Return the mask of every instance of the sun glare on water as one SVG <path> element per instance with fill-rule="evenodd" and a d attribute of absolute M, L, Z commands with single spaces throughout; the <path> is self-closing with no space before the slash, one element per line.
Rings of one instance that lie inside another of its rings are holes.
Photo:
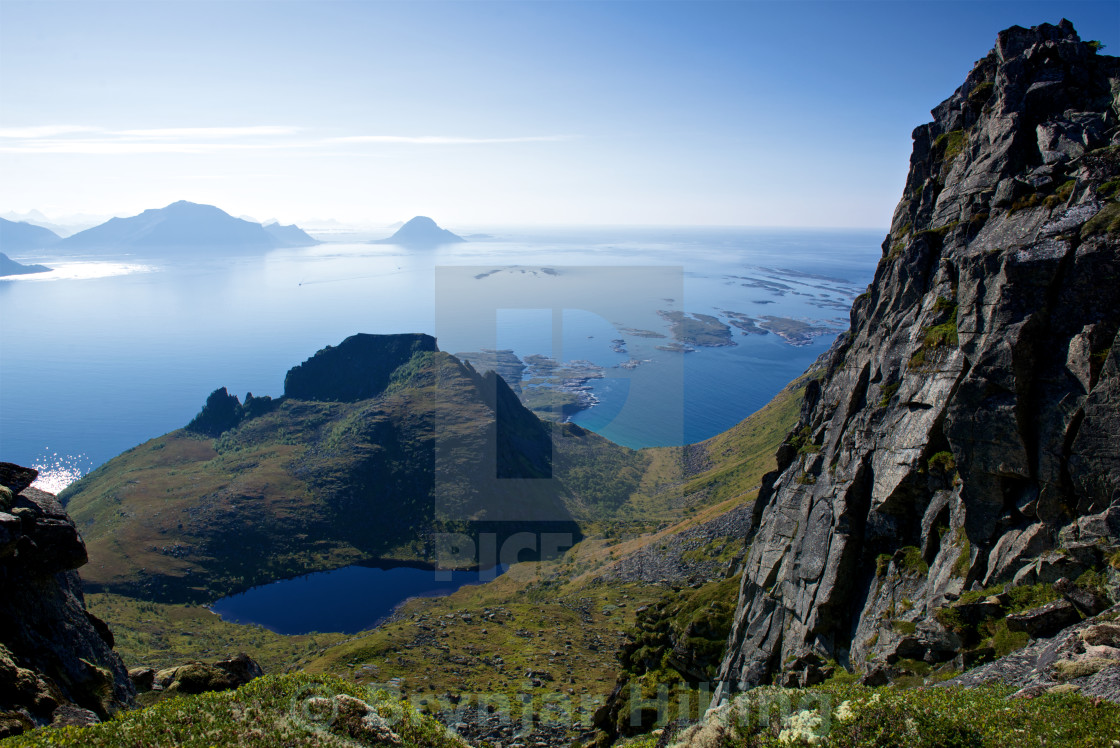
<path fill-rule="evenodd" d="M 86 262 L 65 262 L 54 264 L 50 264 L 51 270 L 46 272 L 15 276 L 5 277 L 5 280 L 36 281 L 85 280 L 138 273 L 152 272 L 155 268 L 144 264 L 94 261 Z"/>
<path fill-rule="evenodd" d="M 69 485 L 80 478 L 91 469 L 93 465 L 91 460 L 83 454 L 75 455 L 59 455 L 55 453 L 45 454 L 33 463 L 32 467 L 40 473 L 31 487 L 53 494 L 59 493 Z"/>

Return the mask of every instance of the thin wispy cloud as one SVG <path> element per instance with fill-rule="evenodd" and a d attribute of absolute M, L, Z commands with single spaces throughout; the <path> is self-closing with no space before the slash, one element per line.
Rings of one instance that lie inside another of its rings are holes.
<path fill-rule="evenodd" d="M 45 154 L 126 155 L 166 153 L 199 154 L 238 151 L 294 149 L 316 147 L 316 143 L 300 142 L 270 143 L 169 142 L 153 141 L 104 140 L 35 140 L 12 144 L 0 143 L 0 153 Z"/>
<path fill-rule="evenodd" d="M 182 137 L 197 138 L 210 138 L 243 137 L 285 135 L 292 135 L 300 132 L 301 128 L 282 126 L 246 126 L 242 127 L 193 127 L 132 129 L 116 131 L 114 135 L 149 138 L 178 138 Z"/>
<path fill-rule="evenodd" d="M 216 127 L 149 128 L 116 130 L 76 125 L 50 125 L 25 127 L 0 128 L 0 153 L 118 155 L 168 153 L 196 154 L 238 150 L 262 150 L 312 147 L 315 143 L 291 138 L 301 131 L 297 127 L 269 125 Z"/>
<path fill-rule="evenodd" d="M 209 127 L 144 128 L 113 130 L 77 125 L 46 125 L 23 127 L 0 128 L 0 153 L 33 154 L 139 155 L 160 153 L 197 154 L 237 151 L 306 149 L 318 147 L 376 145 L 410 145 L 462 146 L 560 142 L 574 139 L 569 135 L 547 135 L 480 137 L 436 135 L 355 135 L 323 138 L 310 136 L 304 128 L 273 125 Z"/>

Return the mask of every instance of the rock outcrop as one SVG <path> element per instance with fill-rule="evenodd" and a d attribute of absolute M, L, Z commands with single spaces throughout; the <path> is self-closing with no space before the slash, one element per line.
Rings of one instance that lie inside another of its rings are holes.
<path fill-rule="evenodd" d="M 958 677 L 942 682 L 938 686 L 974 686 L 991 683 L 1000 683 L 1020 688 L 1012 697 L 1029 698 L 1046 693 L 1062 693 L 1077 692 L 1091 698 L 1102 698 L 1120 702 L 1120 622 L 1120 605 L 1090 619 L 1071 625 L 1053 637 L 1037 641 L 994 662 L 978 667 Z"/>
<path fill-rule="evenodd" d="M 1120 257 L 1120 130 L 1120 59 L 1100 54 L 1064 21 L 1057 25 L 1007 29 L 954 94 L 932 111 L 935 121 L 917 128 L 904 196 L 895 211 L 872 286 L 852 307 L 850 333 L 829 351 L 827 372 L 807 389 L 800 422 L 778 453 L 778 470 L 762 481 L 736 617 L 720 677 L 720 694 L 776 680 L 786 683 L 784 663 L 831 659 L 857 671 L 906 659 L 958 663 L 965 643 L 935 615 L 966 591 L 1003 585 L 1040 585 L 1094 571 L 1115 594 L 1116 575 L 1104 563 L 1120 541 L 1120 381 Z"/>
<path fill-rule="evenodd" d="M 103 719 L 132 703 L 135 693 L 122 662 L 113 649 L 113 637 L 108 627 L 85 609 L 81 582 L 75 570 L 87 562 L 86 548 L 73 522 L 52 495 L 30 487 L 38 472 L 8 463 L 0 463 L 0 738 L 46 724 L 86 724 Z"/>
<path fill-rule="evenodd" d="M 263 675 L 261 667 L 248 655 L 242 653 L 232 658 L 211 663 L 196 661 L 157 671 L 150 668 L 135 668 L 129 671 L 129 676 L 139 691 L 159 691 L 169 694 L 177 693 L 190 694 L 225 691 L 238 688 Z"/>
<path fill-rule="evenodd" d="M 337 346 L 328 346 L 287 373 L 284 384 L 284 397 L 309 400 L 351 402 L 371 398 L 385 390 L 393 373 L 410 360 L 415 353 L 437 351 L 435 338 L 425 334 L 376 335 L 360 333 L 347 338 Z"/>

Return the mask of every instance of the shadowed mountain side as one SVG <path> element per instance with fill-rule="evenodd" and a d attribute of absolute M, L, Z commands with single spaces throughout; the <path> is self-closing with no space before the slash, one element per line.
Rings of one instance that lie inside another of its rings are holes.
<path fill-rule="evenodd" d="M 163 249 L 265 249 L 318 243 L 294 227 L 264 226 L 232 216 L 213 206 L 178 201 L 160 209 L 149 209 L 138 215 L 126 218 L 113 218 L 102 224 L 73 235 L 59 242 L 57 246 L 62 250 L 107 248 L 156 250 Z M 306 237 L 307 241 L 300 241 L 292 229 Z"/>
<path fill-rule="evenodd" d="M 401 246 L 417 248 L 432 247 L 444 244 L 461 243 L 467 241 L 461 237 L 445 229 L 440 228 L 431 218 L 424 216 L 417 216 L 408 221 L 389 238 L 370 241 L 375 244 L 392 244 Z"/>
<path fill-rule="evenodd" d="M 29 223 L 11 221 L 0 217 L 0 250 L 15 251 L 49 247 L 61 241 L 61 237 L 48 229 Z"/>
<path fill-rule="evenodd" d="M 321 243 L 293 224 L 289 225 L 282 225 L 277 222 L 263 225 L 264 231 L 274 238 L 278 246 L 298 247 L 315 245 Z"/>
<path fill-rule="evenodd" d="M 327 346 L 306 361 L 290 370 L 285 377 L 284 392 L 286 397 L 314 400 L 351 402 L 376 396 L 386 388 L 394 372 L 419 352 L 433 352 L 437 350 L 435 338 L 424 334 L 371 335 L 357 334 L 347 338 L 337 346 Z"/>

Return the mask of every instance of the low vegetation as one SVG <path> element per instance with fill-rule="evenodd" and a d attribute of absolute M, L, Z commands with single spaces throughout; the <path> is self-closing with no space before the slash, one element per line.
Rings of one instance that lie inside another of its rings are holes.
<path fill-rule="evenodd" d="M 923 337 L 921 345 L 911 356 L 907 366 L 912 370 L 923 370 L 929 367 L 936 351 L 948 347 L 956 347 L 959 343 L 957 320 L 958 307 L 956 303 L 943 297 L 939 297 L 935 303 L 934 310 L 939 316 L 948 316 L 943 322 L 923 328 Z"/>
<path fill-rule="evenodd" d="M 846 683 L 830 683 L 802 691 L 772 687 L 758 688 L 736 697 L 733 702 L 709 714 L 705 721 L 678 735 L 672 745 L 684 748 L 827 746 L 838 748 L 874 748 L 918 745 L 987 748 L 1020 748 L 1024 746 L 1099 746 L 1109 748 L 1120 733 L 1120 706 L 1064 693 L 1045 694 L 1033 699 L 1007 699 L 1014 689 L 998 686 L 908 689 L 867 687 Z"/>
<path fill-rule="evenodd" d="M 349 637 L 339 633 L 316 633 L 304 635 L 281 635 L 260 626 L 229 623 L 208 609 L 197 605 L 157 603 L 109 593 L 86 594 L 87 608 L 100 618 L 111 622 L 118 652 L 129 667 L 145 666 L 160 669 L 192 660 L 215 661 L 239 652 L 249 653 L 267 673 L 284 672 L 292 663 L 312 656 Z"/>
<path fill-rule="evenodd" d="M 165 698 L 150 708 L 120 713 L 112 720 L 95 726 L 37 730 L 3 741 L 4 748 L 29 748 L 43 746 L 75 748 L 127 748 L 174 745 L 183 748 L 210 748 L 218 746 L 309 748 L 395 745 L 401 748 L 466 748 L 466 743 L 433 718 L 418 714 L 407 703 L 380 692 L 338 678 L 297 675 L 261 677 L 235 691 Z"/>
<path fill-rule="evenodd" d="M 879 403 L 878 402 L 879 407 L 886 407 L 900 387 L 901 383 L 896 381 L 882 386 L 881 391 L 881 395 Z"/>
<path fill-rule="evenodd" d="M 1120 232 L 1120 202 L 1110 202 L 1104 207 L 1092 218 L 1081 227 L 1081 235 L 1082 239 L 1099 234 L 1111 234 Z"/>
<path fill-rule="evenodd" d="M 945 165 L 942 170 L 947 170 L 951 164 L 964 150 L 968 142 L 968 134 L 963 130 L 958 129 L 941 134 L 934 140 L 933 149 L 935 153 L 940 152 L 941 159 Z"/>
<path fill-rule="evenodd" d="M 733 619 L 740 579 L 736 576 L 709 582 L 695 589 L 684 590 L 638 613 L 634 625 L 626 634 L 628 640 L 618 655 L 620 672 L 617 680 L 621 687 L 611 712 L 618 718 L 613 726 L 615 733 L 623 735 L 641 730 L 630 724 L 631 699 L 638 694 L 642 700 L 657 700 L 659 690 L 666 696 L 669 714 L 699 719 L 708 704 L 708 693 L 704 690 L 717 674 Z"/>

